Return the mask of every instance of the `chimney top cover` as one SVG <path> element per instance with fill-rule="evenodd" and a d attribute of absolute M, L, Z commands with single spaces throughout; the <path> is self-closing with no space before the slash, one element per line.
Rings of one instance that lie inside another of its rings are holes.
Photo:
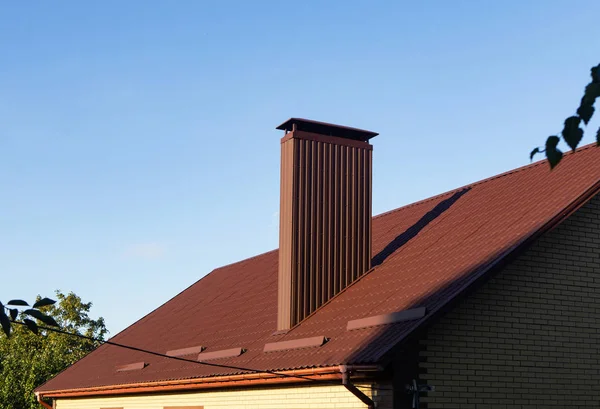
<path fill-rule="evenodd" d="M 293 130 L 293 126 L 296 125 L 297 130 L 325 135 L 338 137 L 360 141 L 367 142 L 372 138 L 378 135 L 378 133 L 360 129 L 338 125 L 299 118 L 291 118 L 275 128 L 288 132 Z"/>

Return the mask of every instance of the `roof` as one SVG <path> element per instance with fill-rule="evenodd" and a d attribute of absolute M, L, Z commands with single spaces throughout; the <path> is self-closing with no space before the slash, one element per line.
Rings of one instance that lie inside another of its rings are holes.
<path fill-rule="evenodd" d="M 212 362 L 264 370 L 279 370 L 320 367 L 343 364 L 379 364 L 401 341 L 488 270 L 493 265 L 514 252 L 529 239 L 557 223 L 597 192 L 600 185 L 600 150 L 589 145 L 565 156 L 559 167 L 552 172 L 544 161 L 539 162 L 373 217 L 373 269 L 286 334 L 276 334 L 278 250 L 216 269 L 169 301 L 114 337 L 112 341 L 162 353 L 202 345 L 206 352 L 245 348 L 244 354 Z M 241 372 L 166 359 L 107 345 L 103 345 L 39 388 L 41 392 L 91 387 L 207 377 Z M 428 312 L 423 318 L 392 324 L 347 331 L 347 321 L 409 309 L 424 306 Z M 330 339 L 324 345 L 310 348 L 263 352 L 266 343 L 322 336 Z M 147 364 L 144 369 L 117 372 L 115 368 L 142 361 Z"/>

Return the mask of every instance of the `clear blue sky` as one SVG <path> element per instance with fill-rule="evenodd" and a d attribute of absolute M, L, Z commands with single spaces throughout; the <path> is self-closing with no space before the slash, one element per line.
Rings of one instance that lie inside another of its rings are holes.
<path fill-rule="evenodd" d="M 292 115 L 379 131 L 374 141 L 374 210 L 376 214 L 527 163 L 530 149 L 561 129 L 562 120 L 576 109 L 591 66 L 600 62 L 600 2 L 596 1 L 280 1 L 196 1 L 0 2 L 0 299 L 52 294 L 54 289 L 73 291 L 94 303 L 93 315 L 103 315 L 113 335 L 219 266 L 278 247 L 279 140 L 282 135 L 274 127 Z"/>

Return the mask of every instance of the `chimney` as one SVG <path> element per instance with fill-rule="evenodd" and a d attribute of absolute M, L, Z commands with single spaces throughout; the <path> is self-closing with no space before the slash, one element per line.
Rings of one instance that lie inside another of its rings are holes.
<path fill-rule="evenodd" d="M 278 331 L 287 330 L 301 321 L 369 270 L 371 263 L 371 214 L 372 146 L 367 142 L 378 133 L 353 128 L 297 118 L 292 118 L 276 128 L 286 132 L 281 142 L 280 235 L 278 283 Z"/>

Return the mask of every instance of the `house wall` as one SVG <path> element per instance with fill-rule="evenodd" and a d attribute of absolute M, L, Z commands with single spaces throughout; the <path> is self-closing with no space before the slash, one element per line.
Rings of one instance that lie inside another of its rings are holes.
<path fill-rule="evenodd" d="M 546 234 L 523 254 L 429 329 L 425 339 L 420 342 L 420 361 L 421 378 L 437 389 L 422 400 L 428 408 L 494 409 L 501 408 L 600 408 L 600 196 L 597 196 L 557 228 Z"/>
<path fill-rule="evenodd" d="M 318 408 L 355 409 L 368 407 L 341 385 L 309 386 L 300 386 L 219 390 L 169 394 L 137 395 L 126 395 L 114 397 L 83 398 L 73 399 L 56 399 L 56 409 L 89 409 L 112 408 L 135 409 L 162 409 L 166 406 L 203 406 L 203 409 L 297 409 Z M 361 390 L 376 401 L 378 409 L 392 409 L 391 398 L 391 384 L 382 386 L 366 385 L 359 386 Z"/>

